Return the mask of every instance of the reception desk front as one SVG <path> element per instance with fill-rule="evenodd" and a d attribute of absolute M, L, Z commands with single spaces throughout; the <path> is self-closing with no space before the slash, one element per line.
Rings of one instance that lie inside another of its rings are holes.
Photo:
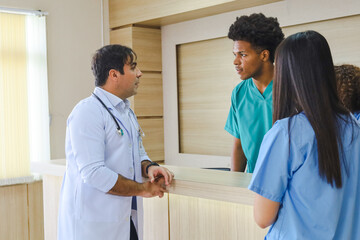
<path fill-rule="evenodd" d="M 242 239 L 246 240 L 257 239 L 263 239 L 268 229 L 260 229 L 255 223 L 253 217 L 253 206 L 254 194 L 246 188 L 251 180 L 251 174 L 192 168 L 172 166 L 167 166 L 175 175 L 175 179 L 169 189 L 169 193 L 165 194 L 163 198 L 154 198 L 144 199 L 144 240 L 231 240 Z M 58 206 L 62 177 L 65 171 L 65 160 L 54 160 L 44 163 L 34 163 L 31 171 L 43 174 L 44 210 L 45 232 L 45 240 L 56 239 Z"/>

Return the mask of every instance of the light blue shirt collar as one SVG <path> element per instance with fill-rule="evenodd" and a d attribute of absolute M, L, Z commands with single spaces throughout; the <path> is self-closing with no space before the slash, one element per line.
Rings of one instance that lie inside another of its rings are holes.
<path fill-rule="evenodd" d="M 112 105 L 118 109 L 122 111 L 128 110 L 130 107 L 130 102 L 128 99 L 122 100 L 122 99 L 99 87 L 96 87 L 95 90 L 98 91 L 102 92 L 107 98 Z"/>

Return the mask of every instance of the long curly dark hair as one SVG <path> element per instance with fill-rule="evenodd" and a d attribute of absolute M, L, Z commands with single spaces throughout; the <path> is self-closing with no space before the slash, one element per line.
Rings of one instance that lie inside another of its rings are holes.
<path fill-rule="evenodd" d="M 255 13 L 248 16 L 237 17 L 235 22 L 229 27 L 228 37 L 234 41 L 246 41 L 251 43 L 252 47 L 256 49 L 265 50 L 269 50 L 270 54 L 270 61 L 274 63 L 274 57 L 276 48 L 284 38 L 284 35 L 279 25 L 277 18 L 264 16 L 262 13 Z"/>
<path fill-rule="evenodd" d="M 360 111 L 360 68 L 353 65 L 345 64 L 343 65 L 335 66 L 335 70 L 337 85 L 337 89 L 339 97 L 342 102 L 347 109 L 352 112 L 356 112 Z"/>

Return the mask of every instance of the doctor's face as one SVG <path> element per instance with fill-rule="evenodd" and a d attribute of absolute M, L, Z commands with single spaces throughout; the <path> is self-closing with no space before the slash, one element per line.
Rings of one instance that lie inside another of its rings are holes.
<path fill-rule="evenodd" d="M 235 57 L 233 64 L 235 65 L 235 68 L 237 72 L 242 80 L 245 80 L 252 77 L 252 78 L 257 79 L 260 75 L 261 77 L 263 66 L 263 61 L 261 60 L 259 51 L 258 51 L 252 47 L 251 43 L 244 41 L 238 40 L 240 41 L 234 41 L 233 49 L 233 53 Z"/>
<path fill-rule="evenodd" d="M 137 90 L 139 86 L 140 82 L 140 78 L 142 75 L 142 73 L 138 67 L 136 62 L 131 62 L 133 63 L 128 63 L 124 65 L 124 73 L 122 76 L 120 73 L 119 78 L 120 76 L 119 86 L 122 90 L 125 98 L 127 98 L 137 94 Z"/>

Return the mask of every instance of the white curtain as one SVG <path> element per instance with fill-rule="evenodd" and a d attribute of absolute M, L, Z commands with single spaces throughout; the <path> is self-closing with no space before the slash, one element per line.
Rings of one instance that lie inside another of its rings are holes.
<path fill-rule="evenodd" d="M 30 159 L 30 161 L 43 161 L 50 160 L 49 127 L 49 117 L 48 94 L 47 63 L 46 50 L 46 25 L 45 16 L 40 17 L 38 16 L 28 16 L 26 18 L 26 25 L 27 63 L 28 61 L 27 69 L 28 101 L 29 127 Z"/>
<path fill-rule="evenodd" d="M 0 179 L 8 179 L 30 176 L 30 161 L 40 161 L 49 160 L 50 156 L 49 137 L 49 121 L 48 98 L 47 72 L 46 57 L 46 38 L 45 17 L 29 15 L 6 13 L 0 13 Z"/>

